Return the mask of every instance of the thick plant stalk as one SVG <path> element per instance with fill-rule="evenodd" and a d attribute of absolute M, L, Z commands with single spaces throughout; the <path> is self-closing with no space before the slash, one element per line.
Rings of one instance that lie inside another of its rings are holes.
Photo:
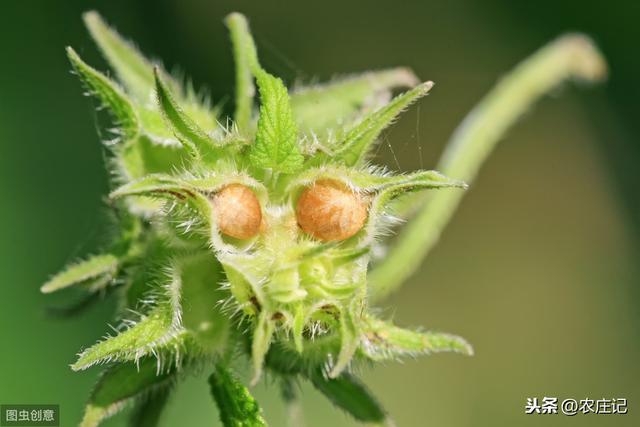
<path fill-rule="evenodd" d="M 480 167 L 500 139 L 514 122 L 538 99 L 566 80 L 573 79 L 590 82 L 602 80 L 606 75 L 607 69 L 605 61 L 592 42 L 585 36 L 578 34 L 570 34 L 561 37 L 543 48 L 520 64 L 495 87 L 470 113 L 454 133 L 443 154 L 437 169 L 448 176 L 465 181 L 469 184 L 473 181 Z M 372 301 L 378 301 L 397 289 L 415 272 L 426 255 L 437 242 L 442 231 L 449 221 L 463 196 L 462 192 L 437 191 L 408 197 L 398 206 L 399 216 L 406 217 L 416 214 L 404 228 L 386 257 L 371 271 L 370 280 Z"/>

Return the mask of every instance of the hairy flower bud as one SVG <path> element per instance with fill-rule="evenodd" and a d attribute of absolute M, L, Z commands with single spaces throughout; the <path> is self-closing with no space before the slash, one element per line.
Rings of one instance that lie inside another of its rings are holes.
<path fill-rule="evenodd" d="M 367 217 L 367 204 L 363 197 L 350 189 L 343 183 L 335 180 L 323 179 L 317 181 L 303 191 L 297 203 L 296 214 L 298 223 L 303 231 L 322 241 L 339 241 L 351 237 L 361 230 Z"/>
<path fill-rule="evenodd" d="M 215 220 L 221 233 L 228 236 L 240 239 L 246 239 L 254 237 L 259 232 L 262 220 L 261 206 L 256 196 L 252 190 L 246 186 L 241 184 L 229 184 L 216 193 L 213 198 Z"/>

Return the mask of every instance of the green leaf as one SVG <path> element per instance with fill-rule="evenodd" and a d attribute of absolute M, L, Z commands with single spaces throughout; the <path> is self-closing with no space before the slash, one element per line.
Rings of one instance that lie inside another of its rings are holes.
<path fill-rule="evenodd" d="M 130 363 L 114 365 L 103 372 L 89 399 L 80 427 L 94 427 L 99 425 L 102 421 L 118 412 L 129 403 L 144 397 L 150 393 L 169 388 L 174 380 L 175 375 L 173 369 L 166 372 L 157 372 L 156 360 L 146 357 L 137 364 Z"/>
<path fill-rule="evenodd" d="M 363 327 L 363 341 L 361 347 L 362 351 L 370 358 L 377 361 L 391 359 L 403 356 L 413 356 L 441 352 L 456 352 L 468 355 L 473 355 L 473 349 L 467 341 L 458 336 L 444 333 L 430 332 L 420 332 L 403 329 L 381 320 L 371 318 L 365 321 Z"/>
<path fill-rule="evenodd" d="M 291 103 L 295 118 L 302 132 L 315 134 L 322 138 L 327 136 L 327 131 L 346 126 L 378 99 L 389 93 L 391 89 L 399 87 L 413 87 L 419 83 L 418 78 L 407 68 L 394 68 L 392 69 L 369 72 L 343 78 L 325 84 L 302 87 L 293 91 L 291 95 Z"/>
<path fill-rule="evenodd" d="M 85 369 L 95 364 L 110 361 L 126 361 L 137 360 L 146 355 L 160 353 L 164 348 L 172 350 L 184 331 L 181 325 L 180 289 L 181 281 L 174 277 L 172 281 L 162 289 L 162 293 L 156 298 L 160 299 L 153 308 L 139 320 L 127 329 L 96 344 L 82 352 L 77 361 L 71 366 L 74 371 Z"/>
<path fill-rule="evenodd" d="M 185 113 L 175 100 L 168 87 L 162 80 L 158 73 L 158 69 L 154 68 L 154 73 L 158 103 L 168 123 L 176 136 L 190 151 L 194 157 L 199 158 L 205 157 L 207 154 L 216 149 L 214 141 L 207 135 L 205 131 L 201 128 L 189 117 Z"/>
<path fill-rule="evenodd" d="M 229 29 L 233 46 L 233 50 L 236 69 L 236 84 L 234 120 L 241 133 L 248 132 L 251 122 L 253 99 L 255 91 L 251 69 L 257 65 L 257 57 L 255 45 L 250 32 L 247 20 L 241 13 L 232 13 L 226 17 L 225 21 Z"/>
<path fill-rule="evenodd" d="M 104 75 L 85 63 L 71 47 L 67 47 L 67 53 L 68 57 L 74 69 L 84 84 L 93 95 L 97 97 L 108 110 L 122 130 L 124 138 L 134 138 L 137 134 L 139 130 L 139 125 L 138 118 L 133 106 L 127 96 L 109 79 Z"/>
<path fill-rule="evenodd" d="M 266 309 L 263 309 L 258 316 L 256 325 L 254 329 L 252 340 L 251 350 L 253 370 L 253 377 L 251 381 L 252 385 L 256 385 L 261 376 L 265 357 L 270 346 L 275 327 L 274 321 L 271 320 L 271 316 Z"/>
<path fill-rule="evenodd" d="M 165 387 L 153 392 L 153 395 L 137 403 L 135 408 L 130 417 L 129 422 L 129 427 L 157 427 L 159 424 L 160 418 L 170 395 L 171 387 Z"/>
<path fill-rule="evenodd" d="M 289 97 L 286 89 L 281 79 L 275 77 L 258 68 L 255 72 L 260 94 L 261 104 L 255 143 L 251 148 L 249 155 L 252 163 L 256 168 L 272 169 L 274 172 L 291 173 L 298 171 L 302 166 L 304 159 L 297 145 L 297 127 L 293 118 Z"/>
<path fill-rule="evenodd" d="M 342 162 L 348 166 L 354 166 L 361 163 L 380 134 L 401 112 L 418 99 L 426 95 L 433 86 L 433 82 L 426 82 L 419 85 L 413 89 L 398 96 L 385 106 L 376 111 L 365 118 L 349 132 L 340 146 L 331 157 L 332 161 Z M 313 158 L 314 165 L 325 159 L 325 156 L 320 155 Z"/>
<path fill-rule="evenodd" d="M 337 406 L 347 412 L 357 420 L 362 422 L 383 423 L 387 418 L 386 413 L 364 385 L 354 377 L 346 373 L 342 374 L 336 378 L 330 379 L 325 377 L 320 373 L 316 373 L 310 376 L 311 383 L 332 402 Z"/>
<path fill-rule="evenodd" d="M 226 427 L 263 427 L 267 425 L 262 415 L 260 407 L 247 388 L 228 370 L 218 364 L 209 379 L 210 389 L 218 407 L 222 424 Z"/>
<path fill-rule="evenodd" d="M 93 279 L 110 280 L 116 272 L 118 267 L 118 258 L 111 254 L 104 254 L 95 256 L 70 266 L 66 269 L 53 277 L 40 288 L 41 292 L 46 293 L 50 293 L 78 284 L 85 283 Z"/>
<path fill-rule="evenodd" d="M 85 24 L 107 60 L 116 72 L 120 81 L 124 84 L 130 94 L 143 103 L 149 102 L 154 84 L 152 65 L 134 46 L 106 24 L 98 13 L 94 11 L 88 11 L 83 16 Z"/>

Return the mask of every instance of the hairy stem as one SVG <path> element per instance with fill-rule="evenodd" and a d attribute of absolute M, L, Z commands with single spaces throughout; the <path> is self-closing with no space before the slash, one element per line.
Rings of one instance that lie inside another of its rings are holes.
<path fill-rule="evenodd" d="M 597 81 L 606 77 L 606 63 L 594 45 L 587 37 L 576 33 L 561 37 L 543 48 L 517 66 L 514 70 L 495 86 L 469 114 L 452 136 L 442 156 L 437 169 L 448 176 L 471 183 L 482 164 L 500 139 L 514 122 L 538 99 L 564 81 L 572 78 L 584 81 Z M 385 297 L 395 290 L 416 271 L 425 256 L 437 242 L 442 231 L 460 202 L 464 193 L 457 191 L 438 191 L 406 198 L 398 208 L 400 215 L 404 217 L 415 215 L 399 235 L 392 250 L 372 271 L 370 277 L 372 301 L 377 301 Z"/>

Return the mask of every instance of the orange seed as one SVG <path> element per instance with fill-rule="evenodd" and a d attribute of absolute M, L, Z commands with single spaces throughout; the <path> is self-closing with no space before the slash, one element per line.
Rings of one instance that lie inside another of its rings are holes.
<path fill-rule="evenodd" d="M 213 196 L 214 212 L 218 228 L 222 234 L 239 239 L 247 239 L 253 237 L 259 232 L 262 220 L 261 206 L 254 192 L 246 186 L 241 184 L 230 184 L 225 186 Z"/>
<path fill-rule="evenodd" d="M 304 190 L 298 200 L 296 210 L 297 221 L 303 231 L 322 241 L 337 241 L 346 239 L 354 235 L 363 227 L 367 217 L 367 204 L 363 197 L 349 189 L 344 183 L 330 179 L 320 179 Z"/>

